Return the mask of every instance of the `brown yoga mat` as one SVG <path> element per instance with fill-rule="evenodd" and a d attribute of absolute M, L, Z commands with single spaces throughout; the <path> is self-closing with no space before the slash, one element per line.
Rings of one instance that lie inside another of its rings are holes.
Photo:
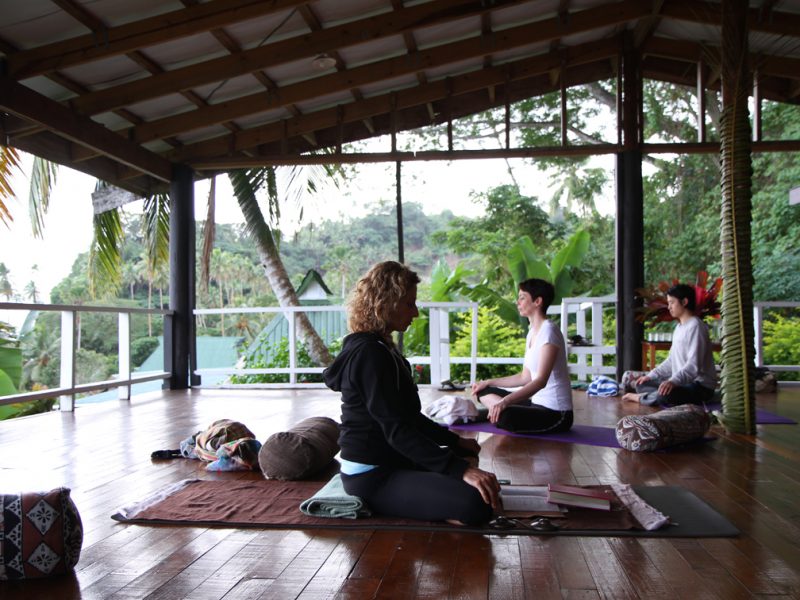
<path fill-rule="evenodd" d="M 631 514 L 617 503 L 617 509 L 608 512 L 588 509 L 571 509 L 565 519 L 558 519 L 559 529 L 555 531 L 536 531 L 523 527 L 508 529 L 461 527 L 444 523 L 375 516 L 355 519 L 309 517 L 299 510 L 300 503 L 314 495 L 325 483 L 308 481 L 246 480 L 188 480 L 172 486 L 136 504 L 121 510 L 111 517 L 123 523 L 199 526 L 313 529 L 379 529 L 469 532 L 488 534 L 543 535 L 643 536 L 658 537 L 710 537 L 738 535 L 738 530 L 714 510 L 688 491 L 677 487 L 635 487 L 636 491 L 650 504 L 678 523 L 655 531 L 646 531 L 640 528 Z M 678 521 L 670 512 L 671 507 L 677 510 Z"/>

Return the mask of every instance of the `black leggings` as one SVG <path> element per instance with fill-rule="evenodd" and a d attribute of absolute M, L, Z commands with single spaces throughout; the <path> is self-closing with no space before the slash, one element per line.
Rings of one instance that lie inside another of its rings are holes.
<path fill-rule="evenodd" d="M 493 514 L 492 507 L 484 502 L 478 490 L 462 480 L 434 472 L 392 468 L 380 466 L 369 471 L 355 475 L 340 474 L 346 493 L 362 498 L 375 513 L 380 515 L 433 521 L 456 520 L 468 525 L 477 525 L 487 522 Z"/>
<path fill-rule="evenodd" d="M 567 432 L 573 425 L 573 411 L 557 411 L 530 402 L 526 404 L 515 404 L 507 407 L 503 410 L 497 423 L 497 427 L 516 433 L 527 433 L 534 434 Z M 477 394 L 478 399 L 487 394 L 493 394 L 503 397 L 509 395 L 511 391 L 494 386 L 488 386 Z"/>

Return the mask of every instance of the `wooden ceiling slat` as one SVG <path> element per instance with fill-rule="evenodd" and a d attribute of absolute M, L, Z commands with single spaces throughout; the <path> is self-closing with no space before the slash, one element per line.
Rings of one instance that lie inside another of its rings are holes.
<path fill-rule="evenodd" d="M 312 57 L 318 53 L 335 51 L 340 48 L 399 34 L 417 27 L 431 25 L 447 20 L 478 15 L 490 9 L 477 0 L 439 0 L 405 9 L 375 16 L 290 38 L 227 56 L 168 71 L 162 74 L 130 82 L 83 95 L 71 101 L 74 108 L 87 115 L 97 114 L 129 103 L 131 98 L 142 101 L 243 75 L 295 60 Z M 517 4 L 524 0 L 498 0 L 492 4 L 492 8 Z"/>
<path fill-rule="evenodd" d="M 165 182 L 171 181 L 172 166 L 169 161 L 127 140 L 88 118 L 74 113 L 59 103 L 37 93 L 8 77 L 0 76 L 0 108 L 55 132 L 60 136 L 90 148 L 102 154 Z"/>
<path fill-rule="evenodd" d="M 339 118 L 345 123 L 351 123 L 390 112 L 394 98 L 398 110 L 432 103 L 446 97 L 449 87 L 444 79 L 419 86 L 368 98 L 341 106 L 329 108 L 260 127 L 244 130 L 233 135 L 227 135 L 184 146 L 168 156 L 176 162 L 191 161 L 231 152 L 238 152 L 281 139 L 285 131 L 288 136 L 292 137 L 336 126 Z M 459 95 L 530 77 L 562 66 L 570 68 L 580 64 L 606 59 L 617 54 L 619 43 L 617 39 L 610 39 L 597 42 L 591 42 L 538 57 L 525 59 L 486 69 L 479 70 L 450 78 L 450 88 L 453 95 Z"/>
<path fill-rule="evenodd" d="M 701 59 L 707 60 L 711 57 L 719 56 L 721 51 L 719 47 L 704 45 L 696 42 L 670 39 L 661 37 L 653 37 L 644 44 L 641 49 L 643 54 L 695 63 Z M 800 59 L 759 54 L 751 54 L 752 65 L 758 66 L 759 71 L 763 74 L 800 80 Z"/>
<path fill-rule="evenodd" d="M 8 60 L 8 73 L 18 79 L 24 79 L 54 70 L 67 68 L 93 61 L 120 55 L 130 51 L 197 34 L 216 28 L 286 10 L 302 4 L 308 0 L 273 0 L 269 2 L 262 0 L 211 0 L 205 3 L 116 27 L 105 28 L 102 32 L 102 43 L 98 43 L 98 36 L 93 33 L 20 52 Z"/>
<path fill-rule="evenodd" d="M 662 16 L 685 21 L 719 26 L 721 19 L 721 9 L 719 3 L 706 2 L 697 0 L 670 0 L 662 6 Z M 775 11 L 771 11 L 767 20 L 757 7 L 749 10 L 748 19 L 748 27 L 750 31 L 769 33 L 783 36 L 800 37 L 800 14 Z"/>
<path fill-rule="evenodd" d="M 594 27 L 628 22 L 635 19 L 648 9 L 637 0 L 628 0 L 600 10 L 591 9 L 574 14 L 565 28 L 554 18 L 496 32 L 489 39 L 477 37 L 431 48 L 411 56 L 403 56 L 367 64 L 356 68 L 283 87 L 272 93 L 258 93 L 146 123 L 134 128 L 133 139 L 143 142 L 179 134 L 245 116 L 257 112 L 256 106 L 265 111 L 338 91 L 344 91 L 370 83 L 397 77 L 471 58 L 481 57 L 488 53 L 512 49 L 566 35 L 587 31 Z"/>

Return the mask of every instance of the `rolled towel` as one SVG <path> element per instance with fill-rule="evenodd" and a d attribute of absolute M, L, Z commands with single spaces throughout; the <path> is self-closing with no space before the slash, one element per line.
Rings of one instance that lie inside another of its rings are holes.
<path fill-rule="evenodd" d="M 306 515 L 315 517 L 356 519 L 362 517 L 369 517 L 372 513 L 361 498 L 347 494 L 344 489 L 340 474 L 336 473 L 329 482 L 310 498 L 300 503 L 300 510 Z"/>

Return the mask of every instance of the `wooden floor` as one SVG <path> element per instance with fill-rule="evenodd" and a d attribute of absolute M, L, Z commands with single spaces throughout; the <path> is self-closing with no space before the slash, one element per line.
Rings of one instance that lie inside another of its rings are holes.
<path fill-rule="evenodd" d="M 800 598 L 800 425 L 763 425 L 754 439 L 716 431 L 720 439 L 683 452 L 639 454 L 622 450 L 481 434 L 481 466 L 517 483 L 541 484 L 551 482 L 590 484 L 617 482 L 685 486 L 721 512 L 744 532 L 740 537 L 724 539 L 680 539 L 481 536 L 467 533 L 244 530 L 124 525 L 109 519 L 114 509 L 174 481 L 189 477 L 221 479 L 261 476 L 254 473 L 208 473 L 197 460 L 150 461 L 152 450 L 177 447 L 180 441 L 219 418 L 242 420 L 262 440 L 309 415 L 338 416 L 338 396 L 328 391 L 203 391 L 142 395 L 132 401 L 80 407 L 75 413 L 53 413 L 0 423 L 0 491 L 49 488 L 64 485 L 71 488 L 85 527 L 84 549 L 74 575 L 39 581 L 0 583 L 1 599 L 146 598 L 246 599 L 265 598 L 633 598 Z M 612 427 L 623 414 L 650 410 L 576 392 L 576 423 Z M 760 397 L 759 406 L 800 421 L 800 387 Z"/>

